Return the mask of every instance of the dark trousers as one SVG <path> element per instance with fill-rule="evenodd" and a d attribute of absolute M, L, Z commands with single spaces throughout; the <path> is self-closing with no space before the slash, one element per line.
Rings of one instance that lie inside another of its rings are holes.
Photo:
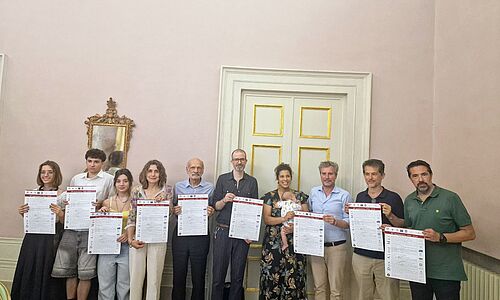
<path fill-rule="evenodd" d="M 426 284 L 424 284 L 413 282 L 409 282 L 410 284 L 412 299 L 419 300 L 433 300 L 433 294 L 435 294 L 437 300 L 460 300 L 460 281 L 443 280 L 428 278 L 426 278 Z"/>
<path fill-rule="evenodd" d="M 207 257 L 209 251 L 210 239 L 210 235 L 202 236 L 177 236 L 177 228 L 175 228 L 172 240 L 173 270 L 173 281 L 172 300 L 186 300 L 186 280 L 188 268 L 188 261 L 190 261 L 191 270 L 192 288 L 191 300 L 205 300 L 205 280 Z"/>
<path fill-rule="evenodd" d="M 231 263 L 231 283 L 228 300 L 241 300 L 243 280 L 249 246 L 244 240 L 229 238 L 229 229 L 217 226 L 216 226 L 213 243 L 213 279 L 211 300 L 222 300 L 226 275 L 229 263 Z"/>

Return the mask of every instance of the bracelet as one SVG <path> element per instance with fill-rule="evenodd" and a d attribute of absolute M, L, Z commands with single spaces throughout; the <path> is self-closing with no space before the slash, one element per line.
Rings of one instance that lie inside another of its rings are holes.
<path fill-rule="evenodd" d="M 335 226 L 337 225 L 337 219 L 334 219 L 334 221 L 332 225 Z"/>

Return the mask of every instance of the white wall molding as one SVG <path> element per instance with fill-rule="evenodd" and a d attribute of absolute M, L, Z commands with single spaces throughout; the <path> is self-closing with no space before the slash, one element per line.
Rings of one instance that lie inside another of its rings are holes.
<path fill-rule="evenodd" d="M 4 283 L 10 288 L 15 270 L 19 253 L 21 246 L 22 242 L 22 238 L 14 238 L 0 237 L 0 280 Z"/>

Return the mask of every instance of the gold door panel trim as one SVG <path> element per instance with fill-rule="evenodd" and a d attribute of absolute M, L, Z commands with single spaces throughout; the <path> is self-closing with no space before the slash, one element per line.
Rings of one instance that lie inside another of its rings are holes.
<path fill-rule="evenodd" d="M 254 104 L 253 107 L 253 115 L 252 134 L 253 136 L 276 137 L 281 137 L 283 136 L 284 128 L 284 106 L 282 105 L 260 104 Z M 257 108 L 261 108 L 280 109 L 280 128 L 279 133 L 267 132 L 257 132 L 256 129 L 256 122 Z"/>
<path fill-rule="evenodd" d="M 249 249 L 260 249 L 262 248 L 262 244 L 258 243 L 256 243 L 252 242 L 249 247 L 251 248 Z"/>
<path fill-rule="evenodd" d="M 251 293 L 257 293 L 261 290 L 257 287 L 258 288 L 252 287 L 248 287 L 249 267 L 249 262 L 258 262 L 262 259 L 261 258 L 260 256 L 254 256 L 248 255 L 245 269 L 245 288 L 246 286 L 245 291 Z"/>
<path fill-rule="evenodd" d="M 282 160 L 282 147 L 281 145 L 265 144 L 252 144 L 251 147 L 251 166 L 250 175 L 254 176 L 253 175 L 254 171 L 254 160 L 255 148 L 271 148 L 278 149 L 279 151 L 278 156 L 278 160 L 279 160 L 277 164 L 279 164 Z"/>
<path fill-rule="evenodd" d="M 297 186 L 298 184 L 297 190 L 300 190 L 301 174 L 301 160 L 302 150 L 322 151 L 325 151 L 326 153 L 326 160 L 329 160 L 330 158 L 330 148 L 328 147 L 323 147 L 305 146 L 299 146 L 298 155 L 298 172 L 297 170 L 298 176 L 297 174 L 298 178 Z"/>
<path fill-rule="evenodd" d="M 300 106 L 299 131 L 299 138 L 320 139 L 330 139 L 331 137 L 331 122 L 332 108 L 330 107 L 302 106 L 301 108 Z M 304 135 L 303 132 L 303 112 L 307 110 L 327 111 L 328 114 L 327 119 L 327 134 L 326 136 L 320 135 Z"/>

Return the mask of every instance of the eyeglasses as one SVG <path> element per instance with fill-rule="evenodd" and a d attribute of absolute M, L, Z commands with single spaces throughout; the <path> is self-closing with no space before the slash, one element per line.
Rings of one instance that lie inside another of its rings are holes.
<path fill-rule="evenodd" d="M 245 158 L 233 158 L 232 161 L 239 162 L 244 162 L 248 160 Z"/>

